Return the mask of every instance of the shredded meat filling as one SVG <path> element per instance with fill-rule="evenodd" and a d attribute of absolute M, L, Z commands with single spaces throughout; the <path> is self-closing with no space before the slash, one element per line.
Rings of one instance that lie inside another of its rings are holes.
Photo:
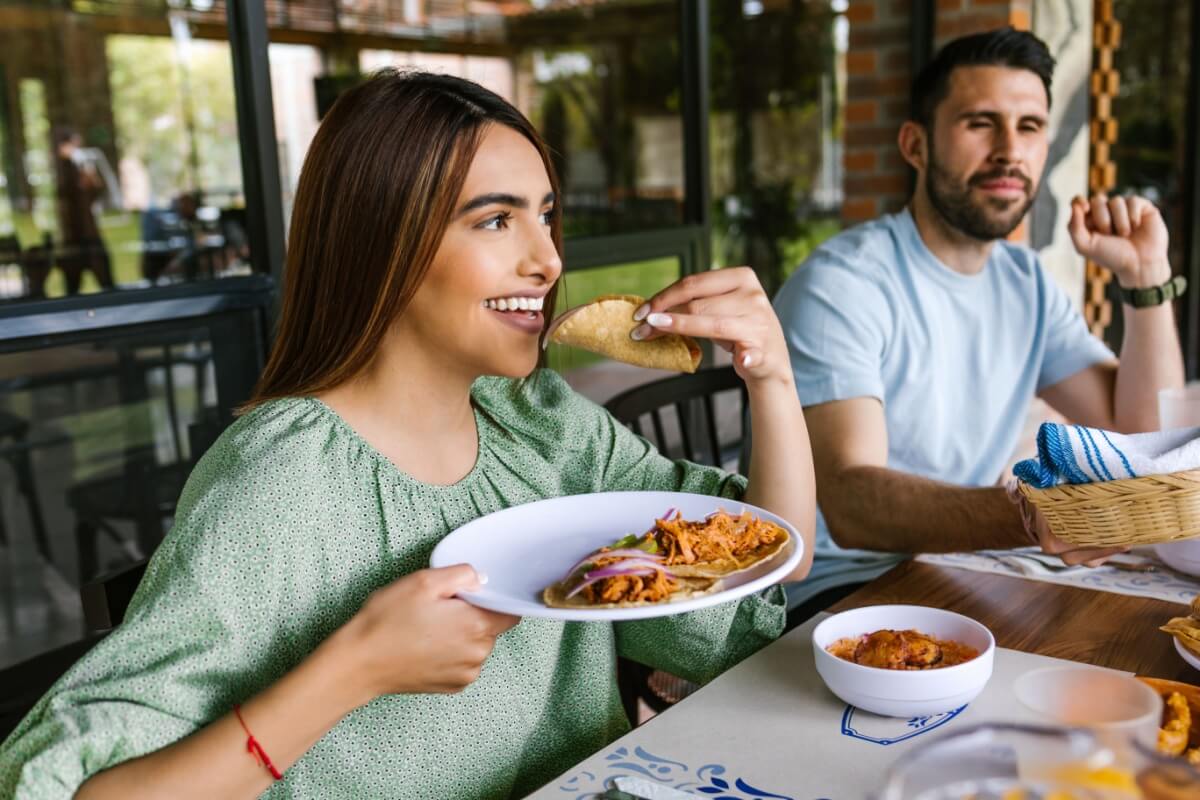
<path fill-rule="evenodd" d="M 584 588 L 582 592 L 589 603 L 648 602 L 655 602 L 666 598 L 676 590 L 678 584 L 664 573 L 656 570 L 652 575 L 621 575 L 602 579 Z"/>
<path fill-rule="evenodd" d="M 679 518 L 658 520 L 655 529 L 646 535 L 655 537 L 666 558 L 666 565 L 691 564 L 724 560 L 736 560 L 774 542 L 782 530 L 772 523 L 756 519 L 747 511 L 736 517 L 721 511 L 702 521 L 687 521 Z"/>

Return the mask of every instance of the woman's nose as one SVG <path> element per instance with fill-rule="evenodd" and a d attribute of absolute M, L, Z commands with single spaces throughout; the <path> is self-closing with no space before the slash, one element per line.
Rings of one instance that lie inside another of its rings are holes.
<path fill-rule="evenodd" d="M 532 275 L 539 274 L 548 282 L 554 282 L 562 272 L 563 267 L 561 258 L 550 234 L 549 228 L 541 228 L 531 238 L 529 255 L 523 262 L 523 273 Z"/>

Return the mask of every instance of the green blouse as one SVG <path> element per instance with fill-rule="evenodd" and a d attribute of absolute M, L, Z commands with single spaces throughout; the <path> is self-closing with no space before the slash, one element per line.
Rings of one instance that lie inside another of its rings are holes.
<path fill-rule="evenodd" d="M 452 486 L 427 485 L 402 473 L 318 399 L 296 398 L 268 402 L 235 422 L 196 466 L 180 498 L 174 527 L 154 555 L 123 623 L 65 674 L 0 747 L 0 797 L 68 797 L 92 774 L 178 741 L 280 678 L 357 611 L 371 591 L 427 565 L 433 546 L 452 530 L 484 514 L 542 498 L 608 490 L 673 490 L 737 497 L 745 480 L 715 469 L 666 459 L 547 370 L 530 382 L 483 378 L 473 387 L 479 436 L 478 460 L 468 475 Z M 782 593 L 777 587 L 762 595 L 687 615 L 615 624 L 525 619 L 498 639 L 479 679 L 458 695 L 385 695 L 352 712 L 331 729 L 264 794 L 271 798 L 505 798 L 529 792 L 628 730 L 613 675 L 616 653 L 704 682 L 781 634 L 785 616 Z"/>

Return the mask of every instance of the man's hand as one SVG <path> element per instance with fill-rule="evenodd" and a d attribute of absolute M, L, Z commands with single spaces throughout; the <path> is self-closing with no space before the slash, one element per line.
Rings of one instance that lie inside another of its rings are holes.
<path fill-rule="evenodd" d="M 1038 543 L 1044 552 L 1058 556 L 1069 566 L 1084 565 L 1090 567 L 1099 567 L 1114 555 L 1128 551 L 1129 547 L 1101 548 L 1081 548 L 1056 537 L 1052 534 L 1044 516 L 1035 508 L 1031 506 L 1033 514 L 1033 524 Z"/>
<path fill-rule="evenodd" d="M 1157 208 L 1145 198 L 1134 196 L 1107 197 L 1100 193 L 1088 201 L 1079 196 L 1072 199 L 1068 230 L 1076 249 L 1080 254 L 1112 271 L 1122 287 L 1129 289 L 1144 288 L 1161 285 L 1171 278 L 1168 250 L 1169 239 L 1167 229 Z"/>

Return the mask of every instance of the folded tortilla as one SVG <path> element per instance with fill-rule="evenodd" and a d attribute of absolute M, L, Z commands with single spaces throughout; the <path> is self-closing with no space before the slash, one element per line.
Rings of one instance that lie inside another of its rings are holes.
<path fill-rule="evenodd" d="M 591 302 L 567 311 L 554 320 L 550 327 L 548 339 L 553 342 L 587 350 L 615 360 L 644 367 L 691 373 L 695 372 L 701 362 L 701 350 L 695 339 L 677 334 L 668 334 L 651 340 L 637 341 L 629 337 L 632 330 L 641 324 L 633 319 L 633 314 L 644 302 L 643 298 L 631 295 L 604 295 Z"/>
<path fill-rule="evenodd" d="M 689 599 L 713 593 L 722 589 L 723 585 L 720 580 L 711 578 L 689 577 L 676 576 L 679 588 L 666 598 L 658 601 L 625 601 L 618 603 L 589 603 L 582 592 L 570 598 L 566 596 L 571 588 L 563 582 L 554 583 L 543 591 L 543 601 L 547 606 L 557 608 L 589 608 L 593 609 L 624 608 L 665 604 Z"/>
<path fill-rule="evenodd" d="M 773 541 L 745 553 L 719 560 L 699 562 L 692 564 L 675 564 L 667 567 L 674 575 L 682 577 L 705 577 L 718 578 L 742 572 L 772 559 L 781 552 L 788 541 L 790 534 L 785 528 L 779 527 L 779 534 Z"/>
<path fill-rule="evenodd" d="M 1170 620 L 1159 629 L 1172 635 L 1186 648 L 1200 657 L 1200 621 L 1190 617 L 1178 617 Z"/>

